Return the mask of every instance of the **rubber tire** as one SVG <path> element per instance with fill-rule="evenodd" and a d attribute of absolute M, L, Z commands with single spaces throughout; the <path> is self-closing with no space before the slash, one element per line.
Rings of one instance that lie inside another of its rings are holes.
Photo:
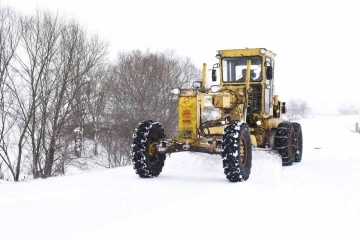
<path fill-rule="evenodd" d="M 133 134 L 132 149 L 131 154 L 133 167 L 138 175 L 142 178 L 150 178 L 157 177 L 161 172 L 163 168 L 166 157 L 164 153 L 155 152 L 154 156 L 149 156 L 149 147 L 151 143 L 157 142 L 161 139 L 166 137 L 162 126 L 159 122 L 155 122 L 151 120 L 149 120 L 140 123 L 136 129 L 135 133 Z"/>
<path fill-rule="evenodd" d="M 222 157 L 224 172 L 227 179 L 231 182 L 240 182 L 248 180 L 251 172 L 252 162 L 252 146 L 250 136 L 249 128 L 247 124 L 243 122 L 237 121 L 232 121 L 227 125 L 225 127 L 221 146 L 222 152 Z M 241 164 L 242 160 L 240 153 L 239 155 L 241 143 L 245 150 L 245 154 L 246 160 L 244 164 Z"/>
<path fill-rule="evenodd" d="M 291 123 L 293 124 L 295 133 L 295 158 L 294 162 L 301 162 L 302 159 L 303 145 L 302 129 L 300 124 L 296 122 Z"/>
<path fill-rule="evenodd" d="M 275 145 L 278 152 L 282 158 L 282 165 L 285 166 L 291 166 L 295 160 L 295 131 L 294 126 L 292 123 L 288 122 L 281 122 L 276 130 L 275 141 Z"/>

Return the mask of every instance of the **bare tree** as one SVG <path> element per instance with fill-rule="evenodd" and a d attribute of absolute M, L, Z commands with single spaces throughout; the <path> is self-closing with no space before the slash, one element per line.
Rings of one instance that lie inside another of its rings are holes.
<path fill-rule="evenodd" d="M 104 61 L 107 51 L 107 43 L 103 42 L 97 36 L 92 37 L 88 40 L 85 31 L 76 22 L 71 22 L 63 27 L 61 33 L 61 38 L 59 48 L 60 49 L 58 61 L 56 63 L 56 76 L 55 80 L 57 88 L 54 93 L 54 97 L 51 104 L 53 107 L 49 118 L 50 122 L 49 133 L 49 140 L 45 149 L 45 163 L 43 177 L 48 177 L 53 175 L 52 169 L 57 156 L 55 155 L 57 147 L 56 143 L 59 139 L 61 132 L 67 121 L 73 112 L 72 110 L 73 102 L 77 95 L 81 93 L 81 89 L 88 83 L 88 78 L 87 76 L 94 67 Z"/>
<path fill-rule="evenodd" d="M 129 146 L 134 129 L 139 122 L 150 119 L 159 121 L 163 124 L 168 134 L 172 134 L 176 131 L 177 121 L 177 97 L 169 93 L 173 87 L 183 87 L 200 78 L 200 70 L 196 68 L 188 58 L 180 58 L 172 51 L 158 53 L 144 52 L 137 50 L 119 54 L 117 61 L 113 66 L 105 62 L 108 44 L 95 36 L 89 36 L 77 21 L 68 21 L 55 14 L 39 10 L 33 15 L 20 17 L 10 10 L 0 8 L 0 161 L 1 171 L 6 167 L 17 182 L 27 165 L 34 178 L 42 178 L 65 173 L 67 165 L 85 166 L 80 162 L 74 162 L 75 156 L 73 147 L 76 129 L 81 145 L 85 138 L 93 141 L 92 154 L 96 156 L 101 152 L 106 154 L 106 160 L 97 162 L 100 166 L 111 167 L 129 165 Z"/>
<path fill-rule="evenodd" d="M 73 126 L 75 143 L 75 155 L 78 157 L 85 157 L 83 153 L 85 148 L 84 143 L 85 139 L 91 140 L 93 144 L 92 150 L 87 156 L 98 156 L 99 138 L 100 131 L 108 125 L 104 117 L 104 113 L 106 94 L 105 84 L 104 84 L 108 74 L 108 62 L 94 67 L 88 74 L 88 81 L 86 85 L 82 90 L 80 94 L 78 94 L 73 102 L 73 114 L 70 120 L 70 126 Z"/>
<path fill-rule="evenodd" d="M 3 162 L 0 162 L 0 180 L 3 180 L 4 179 L 4 175 L 2 170 L 2 166 Z"/>
<path fill-rule="evenodd" d="M 11 76 L 10 67 L 13 61 L 16 50 L 18 46 L 20 36 L 19 31 L 18 15 L 10 8 L 2 8 L 0 5 L 0 165 L 5 162 L 5 165 L 9 170 L 14 180 L 17 181 L 19 177 L 19 174 L 21 161 L 15 161 L 11 155 L 11 144 L 14 139 L 13 136 L 14 126 L 15 120 L 11 110 L 13 106 L 13 100 L 10 94 L 9 83 L 9 79 Z"/>
<path fill-rule="evenodd" d="M 296 99 L 292 98 L 287 104 L 287 115 L 291 120 L 302 118 L 306 118 L 308 114 L 310 109 L 308 106 L 308 105 L 307 101 L 299 99 Z"/>
<path fill-rule="evenodd" d="M 103 146 L 105 155 L 104 158 L 101 158 L 95 163 L 103 167 L 112 168 L 120 166 L 125 166 L 130 165 L 130 159 L 128 158 L 128 154 L 129 150 L 127 146 L 128 146 L 128 139 L 121 134 L 124 132 L 128 133 L 123 129 L 118 129 L 122 127 L 117 125 L 113 125 L 106 131 L 102 131 L 100 137 L 101 145 Z"/>
<path fill-rule="evenodd" d="M 88 82 L 87 76 L 91 69 L 103 61 L 106 55 L 107 44 L 95 36 L 89 38 L 83 28 L 76 21 L 66 21 L 58 16 L 45 11 L 38 11 L 35 16 L 21 18 L 21 50 L 17 58 L 17 64 L 13 68 L 18 77 L 12 79 L 11 84 L 12 93 L 15 97 L 17 104 L 18 125 L 21 130 L 19 141 L 19 159 L 21 159 L 21 152 L 25 149 L 27 153 L 31 155 L 31 171 L 35 178 L 41 177 L 45 178 L 54 175 L 64 173 L 64 166 L 68 155 L 70 141 L 66 135 L 66 126 L 73 113 L 74 101 Z"/>
<path fill-rule="evenodd" d="M 0 89 L 2 89 L 6 79 L 7 74 L 9 74 L 9 66 L 14 56 L 19 40 L 19 27 L 18 22 L 17 15 L 12 9 L 8 8 L 0 8 Z"/>
<path fill-rule="evenodd" d="M 338 114 L 345 115 L 359 114 L 359 106 L 358 106 L 355 104 L 342 104 L 339 109 L 338 111 L 340 113 Z"/>
<path fill-rule="evenodd" d="M 177 87 L 184 87 L 189 85 L 191 81 L 200 79 L 200 70 L 194 66 L 189 58 L 180 58 L 172 51 L 168 51 L 160 53 L 143 52 L 139 50 L 121 53 L 119 55 L 108 82 L 108 95 L 107 108 L 108 118 L 112 119 L 116 126 L 121 126 L 121 132 L 113 133 L 123 140 L 115 139 L 112 140 L 118 143 L 122 142 L 122 145 L 115 148 L 107 139 L 107 146 L 112 146 L 112 152 L 111 156 L 128 159 L 130 142 L 135 128 L 139 122 L 150 119 L 158 121 L 163 124 L 167 134 L 172 134 L 176 131 L 177 121 L 177 97 L 170 93 L 171 89 Z M 119 154 L 123 152 L 123 157 Z M 118 154 L 113 153 L 116 150 Z"/>
<path fill-rule="evenodd" d="M 113 80 L 112 84 L 114 90 L 112 95 L 118 106 L 117 112 L 126 116 L 129 121 L 134 127 L 140 121 L 151 119 L 160 121 L 168 130 L 175 129 L 177 124 L 176 119 L 177 113 L 176 109 L 177 105 L 177 97 L 170 93 L 171 88 L 188 86 L 192 80 L 200 80 L 200 70 L 196 68 L 188 58 L 184 59 L 176 56 L 174 52 L 155 53 L 136 51 L 119 54 L 117 63 L 113 71 Z"/>
<path fill-rule="evenodd" d="M 12 93 L 15 97 L 17 103 L 16 112 L 18 117 L 17 121 L 20 132 L 18 147 L 18 158 L 20 162 L 24 149 L 29 156 L 32 160 L 32 173 L 35 178 L 41 176 L 42 167 L 41 163 L 43 155 L 45 137 L 47 125 L 48 107 L 47 103 L 51 97 L 51 93 L 57 87 L 53 84 L 54 74 L 54 60 L 58 51 L 57 44 L 60 35 L 59 28 L 59 19 L 57 15 L 53 16 L 50 12 L 37 11 L 36 15 L 28 17 L 22 17 L 20 21 L 21 25 L 21 47 L 19 53 L 16 57 L 16 64 L 14 64 L 13 69 L 18 75 L 12 79 L 11 84 Z"/>
<path fill-rule="evenodd" d="M 92 72 L 89 87 L 86 93 L 87 97 L 86 96 L 86 101 L 88 112 L 87 117 L 88 115 L 88 122 L 93 125 L 94 139 L 94 144 L 93 153 L 96 157 L 98 154 L 99 135 L 102 127 L 108 128 L 104 115 L 106 95 L 106 86 L 105 81 L 109 72 L 106 66 L 106 65 L 100 65 Z"/>

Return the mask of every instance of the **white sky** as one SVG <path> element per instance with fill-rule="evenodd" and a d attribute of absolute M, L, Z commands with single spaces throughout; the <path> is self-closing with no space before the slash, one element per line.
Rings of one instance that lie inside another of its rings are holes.
<path fill-rule="evenodd" d="M 134 49 L 146 49 L 155 50 L 174 49 L 179 55 L 191 57 L 196 65 L 200 68 L 203 62 L 207 62 L 209 67 L 216 61 L 215 56 L 216 50 L 221 49 L 252 47 L 264 47 L 277 53 L 277 57 L 275 73 L 277 94 L 284 100 L 292 96 L 308 99 L 310 103 L 318 106 L 335 107 L 344 102 L 353 102 L 359 104 L 358 92 L 360 81 L 357 69 L 360 63 L 359 57 L 360 49 L 356 46 L 360 41 L 357 31 L 360 20 L 355 1 L 349 0 L 336 1 L 310 0 L 296 1 L 270 0 L 244 1 L 240 0 L 204 1 L 185 0 L 179 1 L 151 0 L 104 0 L 100 1 L 88 0 L 0 0 L 3 6 L 9 5 L 25 13 L 32 13 L 37 7 L 59 12 L 77 18 L 90 32 L 99 34 L 103 38 L 109 40 L 111 47 L 111 58 L 115 57 L 118 51 Z"/>

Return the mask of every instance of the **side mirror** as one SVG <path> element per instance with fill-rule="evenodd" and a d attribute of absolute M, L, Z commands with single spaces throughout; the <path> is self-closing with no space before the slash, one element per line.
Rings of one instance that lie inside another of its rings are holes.
<path fill-rule="evenodd" d="M 284 115 L 287 111 L 286 104 L 285 102 L 284 102 L 282 102 L 281 111 Z"/>
<path fill-rule="evenodd" d="M 273 78 L 273 70 L 272 66 L 267 66 L 266 69 L 266 77 L 268 80 L 272 80 Z"/>
<path fill-rule="evenodd" d="M 212 81 L 215 82 L 217 81 L 217 71 L 214 69 L 212 69 Z"/>

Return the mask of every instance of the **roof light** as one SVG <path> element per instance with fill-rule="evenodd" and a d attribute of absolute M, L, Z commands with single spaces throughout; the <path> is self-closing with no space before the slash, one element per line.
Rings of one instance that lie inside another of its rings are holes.
<path fill-rule="evenodd" d="M 216 55 L 214 56 L 218 59 L 222 58 L 221 57 L 221 55 L 219 51 L 218 51 Z"/>

